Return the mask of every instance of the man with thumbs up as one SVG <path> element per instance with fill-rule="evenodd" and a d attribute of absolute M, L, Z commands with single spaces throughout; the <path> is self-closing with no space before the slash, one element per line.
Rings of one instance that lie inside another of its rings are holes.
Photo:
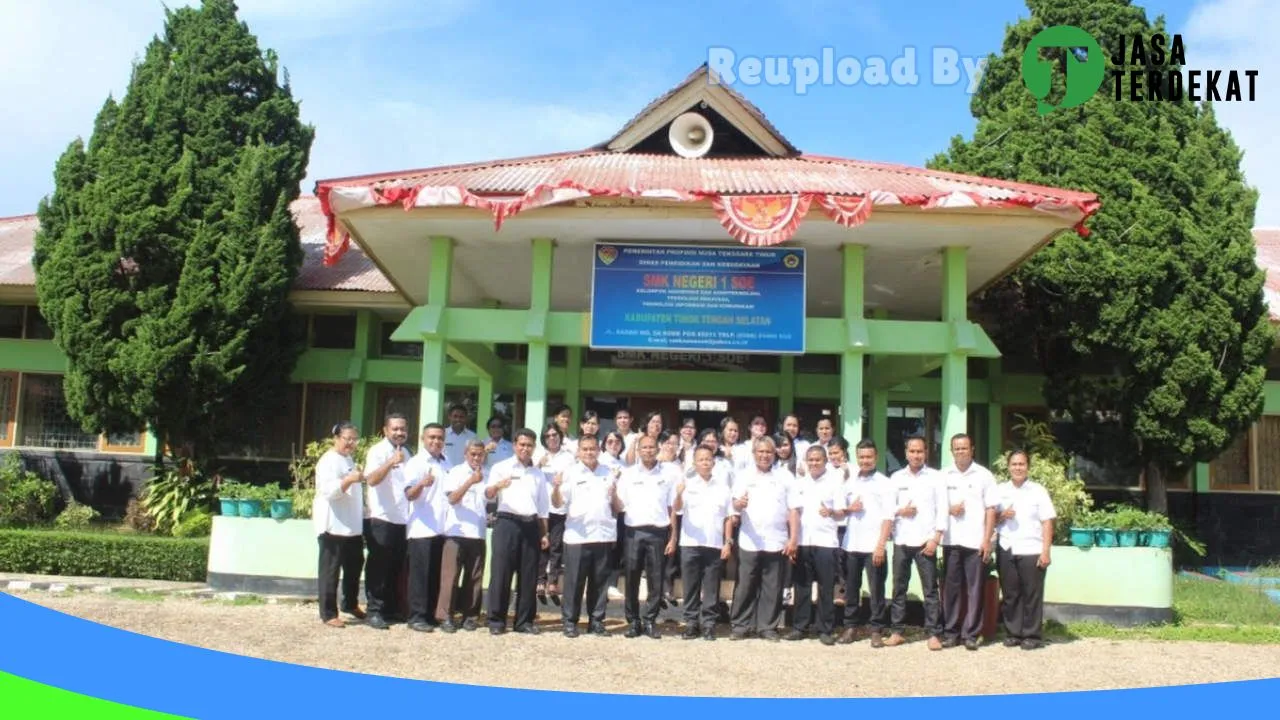
<path fill-rule="evenodd" d="M 780 639 L 777 630 L 782 619 L 783 575 L 784 562 L 796 562 L 800 530 L 801 501 L 794 487 L 794 476 L 785 469 L 775 467 L 776 449 L 772 439 L 766 436 L 752 442 L 754 465 L 738 473 L 735 479 L 733 507 L 740 518 L 738 579 L 733 594 L 730 640 L 740 640 L 755 632 L 761 639 L 776 641 Z"/>
<path fill-rule="evenodd" d="M 885 646 L 896 646 L 906 642 L 903 635 L 906 612 L 906 599 L 913 563 L 921 583 L 925 611 L 924 628 L 929 637 L 928 646 L 930 650 L 941 650 L 942 621 L 939 600 L 937 552 L 947 526 L 948 506 L 945 482 L 941 474 L 926 465 L 926 446 L 924 437 L 912 436 L 906 442 L 907 466 L 894 473 L 890 479 L 895 504 L 891 511 L 894 520 L 893 591 L 891 606 L 892 636 L 885 642 Z"/>
<path fill-rule="evenodd" d="M 388 619 L 404 609 L 396 607 L 397 593 L 407 551 L 406 531 L 408 502 L 405 496 L 406 481 L 404 471 L 413 454 L 405 445 L 408 438 L 407 420 L 402 414 L 392 413 L 386 417 L 383 430 L 384 439 L 369 450 L 366 456 L 364 479 L 367 491 L 366 504 L 369 519 L 367 540 L 368 556 L 366 564 L 365 585 L 367 601 L 367 626 L 376 629 L 387 629 Z"/>
<path fill-rule="evenodd" d="M 429 632 L 434 629 L 432 623 L 439 586 L 440 558 L 443 540 L 443 527 L 447 502 L 443 489 L 445 477 L 451 469 L 445 454 L 445 427 L 438 423 L 428 423 L 423 430 L 422 440 L 425 451 L 411 459 L 405 469 L 405 496 L 409 504 L 408 524 L 406 533 L 409 562 L 408 597 L 410 615 L 408 625 L 411 630 Z"/>
<path fill-rule="evenodd" d="M 564 568 L 565 590 L 562 607 L 563 634 L 573 639 L 579 635 L 577 625 L 585 591 L 590 633 L 598 635 L 607 635 L 604 624 L 607 601 L 606 590 L 610 573 L 609 561 L 613 545 L 617 538 L 617 523 L 614 509 L 615 483 L 618 471 L 599 464 L 599 442 L 595 435 L 587 434 L 579 437 L 578 452 L 580 460 L 552 477 L 551 505 L 565 510 L 564 547 Z"/>

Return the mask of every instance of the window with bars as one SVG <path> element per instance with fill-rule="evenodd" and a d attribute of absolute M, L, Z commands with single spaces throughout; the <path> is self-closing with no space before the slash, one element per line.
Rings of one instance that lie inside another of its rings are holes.
<path fill-rule="evenodd" d="M 18 375 L 14 373 L 0 374 L 0 447 L 11 447 L 14 443 L 14 438 L 16 426 L 16 414 L 18 383 Z"/>
<path fill-rule="evenodd" d="M 305 410 L 303 422 L 304 435 L 303 444 L 328 439 L 332 436 L 331 430 L 334 424 L 350 419 L 352 414 L 350 385 L 308 384 L 306 388 Z M 363 434 L 372 434 L 371 429 L 360 429 Z"/>
<path fill-rule="evenodd" d="M 96 434 L 86 432 L 68 415 L 62 387 L 62 376 L 25 374 L 22 383 L 22 416 L 20 420 L 20 444 L 27 447 L 80 450 L 96 450 L 100 440 Z"/>
<path fill-rule="evenodd" d="M 1280 416 L 1261 417 L 1249 430 L 1236 439 L 1230 447 L 1210 463 L 1210 490 L 1280 492 Z"/>

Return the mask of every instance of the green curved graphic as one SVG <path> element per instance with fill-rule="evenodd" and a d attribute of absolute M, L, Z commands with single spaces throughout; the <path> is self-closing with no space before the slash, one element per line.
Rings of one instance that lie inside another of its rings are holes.
<path fill-rule="evenodd" d="M 1069 108 L 1079 106 L 1096 94 L 1104 79 L 1106 67 L 1103 51 L 1094 37 L 1079 27 L 1062 25 L 1045 28 L 1036 34 L 1027 45 L 1021 60 L 1021 73 L 1024 84 L 1038 101 L 1037 108 L 1039 115 L 1044 115 L 1056 108 Z M 1065 48 L 1065 77 L 1066 93 L 1060 103 L 1053 105 L 1045 100 L 1051 88 L 1054 71 L 1053 65 L 1038 58 L 1040 48 Z M 1070 51 L 1077 46 L 1087 51 L 1083 60 Z"/>
<path fill-rule="evenodd" d="M 4 716 L 11 718 L 91 718 L 98 720 L 188 720 L 180 716 L 167 714 L 120 704 L 71 692 L 6 673 L 0 671 L 0 698 L 3 698 Z"/>

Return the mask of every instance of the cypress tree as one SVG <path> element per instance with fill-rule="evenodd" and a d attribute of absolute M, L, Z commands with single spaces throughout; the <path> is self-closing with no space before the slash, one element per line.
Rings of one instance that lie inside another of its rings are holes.
<path fill-rule="evenodd" d="M 1108 55 L 1120 37 L 1168 35 L 1162 17 L 1153 22 L 1127 0 L 1082 0 L 1076 3 L 1027 0 L 1030 16 L 1008 27 L 1001 54 L 992 56 L 970 108 L 978 121 L 973 139 L 954 138 L 948 150 L 929 162 L 935 168 L 1096 192 L 1103 206 L 1089 223 L 1091 236 L 1063 235 L 979 298 L 978 313 L 994 320 L 996 340 L 1003 352 L 1031 351 L 1045 373 L 1044 396 L 1051 409 L 1064 412 L 1072 423 L 1068 449 L 1097 460 L 1101 454 L 1130 459 L 1144 472 L 1148 507 L 1167 511 L 1166 479 L 1217 456 L 1262 413 L 1266 355 L 1276 340 L 1262 296 L 1264 273 L 1256 266 L 1251 231 L 1257 197 L 1240 170 L 1241 152 L 1205 103 L 1132 101 L 1126 84 L 1118 102 L 1110 74 L 1098 94 L 1082 105 L 1039 115 L 1036 100 L 1020 80 L 1021 55 L 1033 36 L 1046 26 L 1073 25 L 1090 32 Z M 1056 72 L 1050 98 L 1063 97 L 1063 73 Z M 1045 50 L 1045 55 L 1059 61 L 1064 49 Z M 1167 63 L 1147 70 L 1178 70 Z"/>
<path fill-rule="evenodd" d="M 167 10 L 164 33 L 150 42 L 119 103 L 109 98 L 98 115 L 88 145 L 76 139 L 55 165 L 55 192 L 40 203 L 35 258 L 39 304 L 69 362 L 63 385 L 69 413 L 91 432 L 134 433 L 145 424 L 178 453 L 198 460 L 253 440 L 252 433 L 270 417 L 302 349 L 303 340 L 287 297 L 303 257 L 290 209 L 306 169 L 314 131 L 299 121 L 299 107 L 272 51 L 262 51 L 231 0 L 204 0 L 202 7 Z"/>

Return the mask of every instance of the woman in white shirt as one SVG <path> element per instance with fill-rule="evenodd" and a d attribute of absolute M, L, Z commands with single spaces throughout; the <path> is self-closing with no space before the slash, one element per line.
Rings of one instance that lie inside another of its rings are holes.
<path fill-rule="evenodd" d="M 793 476 L 797 474 L 797 462 L 803 462 L 802 459 L 798 461 L 794 449 L 794 444 L 792 438 L 784 433 L 777 433 L 773 437 L 777 450 L 777 459 L 774 466 L 789 473 Z"/>
<path fill-rule="evenodd" d="M 623 467 L 623 459 L 622 457 L 625 446 L 625 440 L 621 433 L 616 431 L 612 431 L 604 436 L 601 445 L 601 451 L 599 455 L 599 463 L 611 469 L 615 467 Z"/>
<path fill-rule="evenodd" d="M 552 506 L 549 510 L 548 523 L 549 547 L 543 550 L 540 559 L 536 593 L 539 601 L 544 602 L 548 596 L 558 603 L 560 591 L 559 584 L 563 570 L 563 539 L 565 520 L 565 509 Z M 534 453 L 533 462 L 548 477 L 564 472 L 576 462 L 575 452 L 565 448 L 566 437 L 560 427 L 561 417 L 546 426 L 542 434 L 541 445 Z"/>
<path fill-rule="evenodd" d="M 998 541 L 997 558 L 1002 598 L 1002 614 L 1007 634 L 1004 644 L 1009 647 L 1020 646 L 1026 651 L 1042 647 L 1043 592 L 1045 575 L 1049 565 L 1056 513 L 1049 495 L 1044 486 L 1028 479 L 1029 454 L 1019 449 L 1009 454 L 1007 462 L 1011 481 L 1000 484 L 995 490 L 998 501 L 997 530 Z"/>
<path fill-rule="evenodd" d="M 683 421 L 679 431 L 679 448 L 677 452 L 678 460 L 686 471 L 692 471 L 694 466 L 695 451 L 698 446 L 697 439 L 697 420 L 691 417 L 687 417 Z"/>
<path fill-rule="evenodd" d="M 312 509 L 313 523 L 318 538 L 319 552 L 318 600 L 321 620 L 328 627 L 341 628 L 346 624 L 338 616 L 337 590 L 341 571 L 343 611 L 358 618 L 365 617 L 357 603 L 361 572 L 364 561 L 363 532 L 363 503 L 362 470 L 355 465 L 352 455 L 359 440 L 359 431 L 352 423 L 344 422 L 332 427 L 333 446 L 322 455 L 315 468 L 315 496 Z"/>

